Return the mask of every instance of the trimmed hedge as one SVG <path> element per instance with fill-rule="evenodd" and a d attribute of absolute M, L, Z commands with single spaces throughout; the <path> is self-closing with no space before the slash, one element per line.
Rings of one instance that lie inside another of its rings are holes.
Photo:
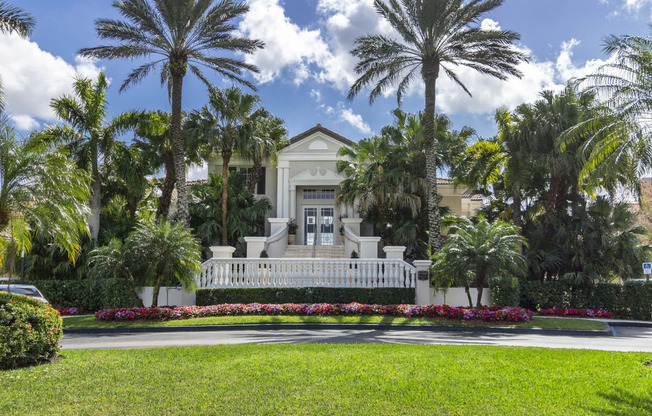
<path fill-rule="evenodd" d="M 123 279 L 84 279 L 82 280 L 51 280 L 33 281 L 27 282 L 37 287 L 51 304 L 57 307 L 71 307 L 91 311 L 96 311 L 108 308 L 134 307 L 139 306 L 139 297 L 131 290 L 127 281 Z"/>
<path fill-rule="evenodd" d="M 619 318 L 627 319 L 652 320 L 652 282 L 627 282 L 622 285 L 618 284 L 601 283 L 590 287 L 578 287 L 566 282 L 537 282 L 527 281 L 520 283 L 520 306 L 532 310 L 563 308 L 570 309 L 600 309 L 609 311 Z"/>
<path fill-rule="evenodd" d="M 0 292 L 0 369 L 14 368 L 42 363 L 55 357 L 59 349 L 59 342 L 63 336 L 62 319 L 57 311 L 47 304 L 42 303 L 26 296 L 3 292 Z"/>
<path fill-rule="evenodd" d="M 511 276 L 497 276 L 491 278 L 489 283 L 493 304 L 497 306 L 511 306 L 518 305 L 520 297 L 519 282 L 518 278 Z"/>
<path fill-rule="evenodd" d="M 222 304 L 248 304 L 253 303 L 272 304 L 295 303 L 313 304 L 320 303 L 345 304 L 352 303 L 389 305 L 400 304 L 412 304 L 415 300 L 415 288 L 375 288 L 371 289 L 361 288 L 332 288 L 310 287 L 308 288 L 253 288 L 231 289 L 199 289 L 196 294 L 196 305 L 203 306 Z"/>

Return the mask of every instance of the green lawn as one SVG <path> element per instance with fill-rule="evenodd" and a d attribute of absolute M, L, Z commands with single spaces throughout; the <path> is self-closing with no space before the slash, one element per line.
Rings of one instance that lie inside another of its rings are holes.
<path fill-rule="evenodd" d="M 326 317 L 310 316 L 229 316 L 200 318 L 159 322 L 146 322 L 132 323 L 99 321 L 91 316 L 86 317 L 64 317 L 64 328 L 95 328 L 141 326 L 184 326 L 207 325 L 256 324 L 291 323 L 327 323 L 350 324 L 378 324 L 376 323 L 403 325 L 409 324 L 418 325 L 474 326 L 483 325 L 480 321 L 454 321 L 443 319 L 438 320 L 428 319 L 418 319 L 375 316 Z M 559 329 L 602 330 L 606 327 L 600 322 L 581 319 L 559 318 L 537 318 L 534 322 L 516 325 L 522 328 Z"/>
<path fill-rule="evenodd" d="M 652 415 L 652 369 L 644 363 L 652 361 L 652 355 L 581 350 L 566 350 L 480 346 L 338 345 L 311 344 L 307 345 L 247 345 L 120 350 L 63 351 L 61 362 L 51 365 L 0 372 L 0 415 L 405 415 Z"/>

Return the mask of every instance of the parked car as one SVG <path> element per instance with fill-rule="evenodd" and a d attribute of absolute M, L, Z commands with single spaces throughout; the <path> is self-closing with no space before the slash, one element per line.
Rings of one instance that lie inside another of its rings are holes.
<path fill-rule="evenodd" d="M 41 302 L 45 303 L 49 303 L 44 297 L 40 291 L 33 285 L 12 284 L 9 286 L 5 284 L 0 285 L 0 291 L 8 292 L 18 294 L 25 295 L 33 298 Z"/>

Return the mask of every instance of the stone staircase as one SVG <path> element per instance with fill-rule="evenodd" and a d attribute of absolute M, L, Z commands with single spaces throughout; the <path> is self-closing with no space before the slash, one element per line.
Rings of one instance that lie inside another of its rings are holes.
<path fill-rule="evenodd" d="M 337 245 L 335 246 L 318 246 L 314 247 L 315 253 L 315 258 L 346 258 L 345 251 L 345 247 L 342 245 Z M 313 258 L 313 246 L 297 245 L 289 245 L 283 257 L 284 258 Z"/>

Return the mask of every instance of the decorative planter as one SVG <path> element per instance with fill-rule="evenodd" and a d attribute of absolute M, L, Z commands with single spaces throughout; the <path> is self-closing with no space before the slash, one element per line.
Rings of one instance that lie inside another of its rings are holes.
<path fill-rule="evenodd" d="M 290 245 L 294 245 L 296 236 L 295 234 L 288 234 L 288 244 Z"/>

